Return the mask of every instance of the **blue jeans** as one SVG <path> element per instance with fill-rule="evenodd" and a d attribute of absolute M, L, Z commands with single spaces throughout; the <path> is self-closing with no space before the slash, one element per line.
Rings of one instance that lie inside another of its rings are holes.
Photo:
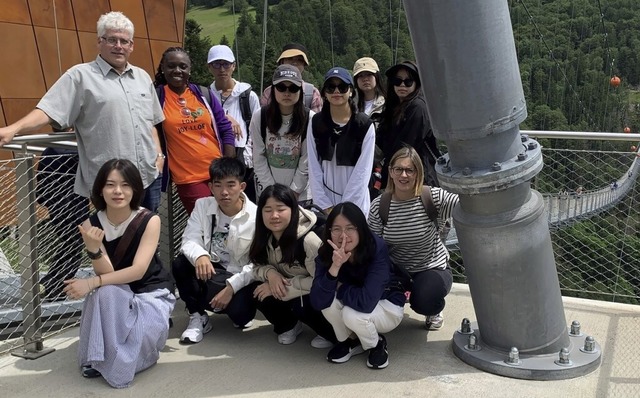
<path fill-rule="evenodd" d="M 161 198 L 162 175 L 161 175 L 144 190 L 144 193 L 142 201 L 141 206 L 155 213 L 157 213 L 158 208 L 160 204 Z"/>

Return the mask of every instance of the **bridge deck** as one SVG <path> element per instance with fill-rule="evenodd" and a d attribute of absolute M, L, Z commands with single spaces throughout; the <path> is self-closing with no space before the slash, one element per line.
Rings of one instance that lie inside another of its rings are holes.
<path fill-rule="evenodd" d="M 476 318 L 467 286 L 455 284 L 448 299 L 443 330 L 429 333 L 422 328 L 423 318 L 406 308 L 406 318 L 398 329 L 387 335 L 390 353 L 390 365 L 386 370 L 374 371 L 366 368 L 366 355 L 360 355 L 341 365 L 330 364 L 324 359 L 325 351 L 311 348 L 308 343 L 315 335 L 307 328 L 292 346 L 279 346 L 271 328 L 263 318 L 257 319 L 252 327 L 242 332 L 233 328 L 230 321 L 224 316 L 213 316 L 214 328 L 199 345 L 181 346 L 177 339 L 188 321 L 180 301 L 174 313 L 175 324 L 158 365 L 136 376 L 132 386 L 126 392 L 110 388 L 102 379 L 82 379 L 76 364 L 77 327 L 46 341 L 46 346 L 57 349 L 53 353 L 33 361 L 8 356 L 0 357 L 0 390 L 5 397 L 119 396 L 123 394 L 140 397 L 163 396 L 204 397 L 243 396 L 266 397 L 390 397 L 415 396 L 460 397 L 471 396 L 494 397 L 542 397 L 557 396 L 596 397 L 640 397 L 640 345 L 636 343 L 640 322 L 640 307 L 571 298 L 565 298 L 566 321 L 579 320 L 585 332 L 594 336 L 602 346 L 604 353 L 601 367 L 591 374 L 571 380 L 544 382 L 511 379 L 482 372 L 463 363 L 453 355 L 450 340 L 462 317 Z"/>

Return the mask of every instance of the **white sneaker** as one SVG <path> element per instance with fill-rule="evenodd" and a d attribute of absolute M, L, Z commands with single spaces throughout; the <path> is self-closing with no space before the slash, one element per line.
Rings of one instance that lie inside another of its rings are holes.
<path fill-rule="evenodd" d="M 287 345 L 294 343 L 296 340 L 298 335 L 301 334 L 303 328 L 302 324 L 299 320 L 294 327 L 294 328 L 286 332 L 282 333 L 278 335 L 278 341 L 280 344 Z"/>
<path fill-rule="evenodd" d="M 212 325 L 207 314 L 202 315 L 196 312 L 197 313 L 190 314 L 190 318 L 188 326 L 182 334 L 180 340 L 180 342 L 188 344 L 193 344 L 198 343 L 203 340 L 203 335 L 208 332 L 212 330 Z"/>
<path fill-rule="evenodd" d="M 330 341 L 319 335 L 317 335 L 311 342 L 311 346 L 314 348 L 320 349 L 324 349 L 333 347 L 334 344 Z"/>
<path fill-rule="evenodd" d="M 444 319 L 441 313 L 435 315 L 431 316 L 426 316 L 425 322 L 425 326 L 427 330 L 433 331 L 440 330 L 442 327 L 444 323 Z"/>

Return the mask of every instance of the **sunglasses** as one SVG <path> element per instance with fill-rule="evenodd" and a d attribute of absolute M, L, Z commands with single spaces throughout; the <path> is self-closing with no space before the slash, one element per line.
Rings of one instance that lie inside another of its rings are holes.
<path fill-rule="evenodd" d="M 350 85 L 345 83 L 341 83 L 337 85 L 333 84 L 329 84 L 325 86 L 324 91 L 328 93 L 334 93 L 336 89 L 337 88 L 340 94 L 344 94 L 348 92 Z"/>
<path fill-rule="evenodd" d="M 293 84 L 292 84 L 288 86 L 283 83 L 279 83 L 274 86 L 277 91 L 283 93 L 287 91 L 288 91 L 293 94 L 298 93 L 301 89 L 302 88 Z"/>
<path fill-rule="evenodd" d="M 402 79 L 398 77 L 394 77 L 392 80 L 393 85 L 397 87 L 400 87 L 403 83 L 405 87 L 410 87 L 414 84 L 415 80 L 410 78 L 404 79 Z"/>

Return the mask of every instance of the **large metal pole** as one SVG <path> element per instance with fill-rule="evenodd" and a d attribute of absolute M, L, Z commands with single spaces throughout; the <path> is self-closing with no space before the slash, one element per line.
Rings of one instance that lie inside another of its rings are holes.
<path fill-rule="evenodd" d="M 449 153 L 438 161 L 437 172 L 442 187 L 460 195 L 460 203 L 453 215 L 477 319 L 477 329 L 462 327 L 453 337 L 454 353 L 464 361 L 483 370 L 512 377 L 532 379 L 559 379 L 579 376 L 596 368 L 600 362 L 600 348 L 589 340 L 588 352 L 582 352 L 584 338 L 576 326 L 570 335 L 567 328 L 548 226 L 542 196 L 530 187 L 530 181 L 543 167 L 541 149 L 537 142 L 519 133 L 519 125 L 526 117 L 526 107 L 517 60 L 507 0 L 403 0 L 433 128 L 437 138 L 446 142 Z"/>

